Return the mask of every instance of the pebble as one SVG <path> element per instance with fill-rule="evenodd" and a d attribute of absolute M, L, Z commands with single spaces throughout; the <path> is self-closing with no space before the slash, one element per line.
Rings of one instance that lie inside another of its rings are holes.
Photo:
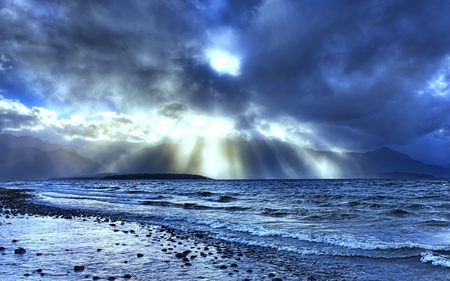
<path fill-rule="evenodd" d="M 179 253 L 181 252 L 177 253 L 176 252 L 175 257 L 180 258 L 184 258 L 185 256 L 185 254 L 183 253 Z"/>
<path fill-rule="evenodd" d="M 14 250 L 14 254 L 20 254 L 21 255 L 26 253 L 26 250 L 23 248 L 19 248 Z"/>
<path fill-rule="evenodd" d="M 172 262 L 169 257 L 176 257 L 183 261 L 181 267 L 187 267 L 192 266 L 192 260 L 197 257 L 200 259 L 206 258 L 213 267 L 221 269 L 222 274 L 232 276 L 236 275 L 237 279 L 240 275 L 240 271 L 249 273 L 246 279 L 241 278 L 240 280 L 252 280 L 253 278 L 248 276 L 253 273 L 253 269 L 241 270 L 244 265 L 239 262 L 240 258 L 251 254 L 250 258 L 263 258 L 254 249 L 238 248 L 229 247 L 227 243 L 211 242 L 212 240 L 207 240 L 210 242 L 202 242 L 187 240 L 183 240 L 190 238 L 185 236 L 178 236 L 176 231 L 167 228 L 159 227 L 153 227 L 153 237 L 148 241 L 156 241 L 155 246 L 161 244 L 159 250 L 169 255 L 167 260 L 161 260 L 161 262 L 168 263 Z M 101 278 L 98 276 L 79 274 L 79 278 L 84 275 L 84 279 L 99 280 L 99 279 L 112 281 L 119 279 L 135 279 L 138 277 L 127 274 L 115 277 L 113 276 L 107 277 L 107 275 Z M 135 229 L 124 230 L 116 226 L 125 224 L 123 222 L 109 223 L 113 220 L 106 220 L 105 222 L 110 225 L 109 231 L 137 234 L 135 233 L 141 233 Z M 274 273 L 270 273 L 270 269 L 266 268 L 265 273 L 260 276 L 265 280 L 282 281 L 281 277 L 277 279 Z M 23 254 L 27 251 L 22 248 L 18 248 L 13 252 L 16 254 Z M 81 271 L 85 270 L 85 266 L 79 265 L 74 267 L 74 271 Z M 56 209 L 54 210 L 50 208 L 49 215 L 55 215 L 54 212 L 61 212 Z M 105 249 L 97 248 L 92 248 L 98 252 L 103 252 Z M 196 232 L 195 236 L 204 238 L 204 235 Z M 144 254 L 135 252 L 138 258 L 143 257 Z M 33 272 L 43 273 L 42 269 L 39 268 Z M 68 218 L 72 216 L 71 214 L 59 216 Z M 78 217 L 79 213 L 72 213 L 74 217 Z M 0 247 L 0 251 L 5 251 L 6 247 Z M 16 243 L 20 241 L 15 239 L 11 242 Z M 255 270 L 259 271 L 260 267 L 255 267 Z M 36 253 L 37 257 L 43 253 Z M 152 237 L 150 233 L 145 236 Z M 159 238 L 160 235 L 162 231 L 164 234 Z M 260 270 L 264 273 L 264 268 Z M 185 250 L 190 247 L 191 250 Z M 115 244 L 120 246 L 120 243 Z"/>

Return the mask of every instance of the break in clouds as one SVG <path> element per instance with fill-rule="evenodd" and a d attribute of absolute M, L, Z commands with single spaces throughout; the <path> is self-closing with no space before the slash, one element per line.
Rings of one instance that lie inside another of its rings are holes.
<path fill-rule="evenodd" d="M 275 138 L 318 149 L 362 150 L 391 145 L 424 160 L 436 162 L 448 161 L 450 138 L 450 36 L 450 1 L 279 1 L 275 0 L 261 1 L 38 1 L 18 1 L 0 1 L 0 129 L 4 132 L 18 132 L 60 138 L 110 139 L 140 141 L 159 141 L 172 134 L 217 134 L 217 128 L 227 136 L 239 136 L 247 138 Z"/>

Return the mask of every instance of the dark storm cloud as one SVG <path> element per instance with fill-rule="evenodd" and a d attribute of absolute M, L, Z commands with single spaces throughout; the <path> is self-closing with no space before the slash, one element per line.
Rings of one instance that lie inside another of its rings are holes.
<path fill-rule="evenodd" d="M 442 66 L 449 69 L 448 62 L 443 62 L 450 54 L 450 37 L 444 35 L 450 26 L 450 2 L 446 1 L 291 1 L 282 5 L 277 1 L 267 1 L 260 9 L 248 34 L 248 57 L 243 72 L 248 83 L 254 86 L 263 104 L 270 104 L 270 110 L 284 111 L 295 116 L 300 120 L 316 122 L 323 135 L 345 143 L 358 143 L 362 146 L 382 145 L 392 142 L 403 142 L 437 129 L 448 120 L 444 112 L 449 112 L 450 106 L 447 95 L 432 95 L 428 90 L 428 83 Z M 447 72 L 446 82 L 450 80 Z"/>
<path fill-rule="evenodd" d="M 311 0 L 221 1 L 28 1 L 0 3 L 0 26 L 5 27 L 0 34 L 0 89 L 6 98 L 23 100 L 32 98 L 40 107 L 43 103 L 60 114 L 85 113 L 108 110 L 128 114 L 143 112 L 169 103 L 165 113 L 176 116 L 185 106 L 211 114 L 234 116 L 238 129 L 253 132 L 262 119 L 276 120 L 285 115 L 313 127 L 320 148 L 320 140 L 340 147 L 364 149 L 385 145 L 408 143 L 417 137 L 434 135 L 441 140 L 448 140 L 450 67 L 450 1 L 416 0 L 379 1 Z M 212 69 L 205 55 L 208 48 L 223 48 L 241 59 L 240 76 L 220 74 Z M 250 105 L 256 105 L 260 110 L 252 111 Z"/>
<path fill-rule="evenodd" d="M 129 112 L 136 109 L 143 110 L 161 103 L 176 101 L 194 103 L 194 107 L 198 107 L 204 110 L 213 104 L 217 104 L 212 97 L 234 92 L 234 85 L 230 85 L 212 74 L 196 70 L 189 72 L 190 68 L 208 68 L 202 58 L 207 39 L 206 30 L 212 28 L 218 28 L 223 24 L 241 25 L 249 16 L 251 5 L 258 2 L 224 1 L 200 2 L 182 1 L 45 1 L 26 1 L 20 4 L 12 3 L 3 7 L 0 16 L 1 25 L 13 27 L 4 32 L 0 44 L 5 55 L 11 56 L 19 62 L 16 67 L 24 71 L 19 75 L 14 76 L 25 85 L 30 85 L 39 92 L 35 97 L 47 101 L 54 109 L 63 106 L 67 110 L 74 109 L 79 110 L 80 102 L 87 111 L 97 110 L 109 110 Z M 241 10 L 241 14 L 236 14 L 234 9 Z"/>

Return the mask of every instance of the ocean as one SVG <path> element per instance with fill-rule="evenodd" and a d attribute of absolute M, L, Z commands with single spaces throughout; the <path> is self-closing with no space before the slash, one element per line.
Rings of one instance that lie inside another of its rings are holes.
<path fill-rule="evenodd" d="M 198 231 L 206 234 L 209 238 L 244 245 L 251 245 L 265 251 L 276 251 L 280 256 L 289 255 L 292 265 L 297 261 L 291 257 L 296 257 L 304 263 L 319 264 L 326 270 L 330 270 L 350 280 L 441 280 L 448 280 L 450 273 L 450 181 L 444 179 L 430 180 L 363 180 L 169 180 L 127 181 L 123 180 L 45 181 L 3 182 L 3 186 L 9 188 L 18 187 L 36 189 L 38 197 L 36 203 L 64 208 L 94 211 L 99 214 L 120 216 L 129 221 L 169 227 L 186 233 Z"/>

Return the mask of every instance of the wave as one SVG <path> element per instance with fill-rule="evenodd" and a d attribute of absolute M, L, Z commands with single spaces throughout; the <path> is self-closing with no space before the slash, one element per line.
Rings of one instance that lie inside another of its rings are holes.
<path fill-rule="evenodd" d="M 277 217 L 284 217 L 292 214 L 292 212 L 285 210 L 278 209 L 264 208 L 261 212 L 261 214 L 268 216 Z"/>
<path fill-rule="evenodd" d="M 237 198 L 231 196 L 225 195 L 214 195 L 212 196 L 206 196 L 201 199 L 203 199 L 209 201 L 225 203 L 228 203 L 237 200 Z"/>
<path fill-rule="evenodd" d="M 248 239 L 241 237 L 232 237 L 225 235 L 217 234 L 213 234 L 208 236 L 214 239 L 218 239 L 234 243 L 244 244 L 250 246 L 255 246 L 274 249 L 278 251 L 286 251 L 304 255 L 336 256 L 337 257 L 359 257 L 377 259 L 399 259 L 418 258 L 423 256 L 417 252 L 406 252 L 402 254 L 394 255 L 389 255 L 384 251 L 376 253 L 370 252 L 358 252 L 354 251 L 350 252 L 328 249 L 330 248 L 325 249 L 305 247 L 304 246 L 300 247 L 292 246 L 281 245 L 265 241 L 248 240 Z"/>
<path fill-rule="evenodd" d="M 202 205 L 194 203 L 189 202 L 181 203 L 177 203 L 166 201 L 157 201 L 147 200 L 142 202 L 142 205 L 169 207 L 186 209 L 201 210 L 220 210 L 237 211 L 241 211 L 249 209 L 248 207 L 232 206 L 218 206 L 220 207 Z"/>
<path fill-rule="evenodd" d="M 284 238 L 293 239 L 309 243 L 318 243 L 325 244 L 345 249 L 368 251 L 377 251 L 414 252 L 413 256 L 417 256 L 418 253 L 428 250 L 433 251 L 450 251 L 450 246 L 429 245 L 415 242 L 393 242 L 383 241 L 376 238 L 368 236 L 359 238 L 349 234 L 333 234 L 299 233 L 289 232 L 261 227 L 241 225 L 236 225 L 216 220 L 207 220 L 176 217 L 166 217 L 165 221 L 175 221 L 182 220 L 188 222 L 191 226 L 192 224 L 201 225 L 205 225 L 215 229 L 223 228 L 240 237 L 239 233 L 244 233 L 252 235 L 257 239 L 262 237 L 273 238 Z"/>
<path fill-rule="evenodd" d="M 209 197 L 214 196 L 217 194 L 212 192 L 207 191 L 203 191 L 203 192 L 196 193 L 200 196 L 203 197 Z"/>
<path fill-rule="evenodd" d="M 398 216 L 405 216 L 411 214 L 410 212 L 402 209 L 392 209 L 394 210 L 389 210 L 388 213 L 391 214 Z"/>
<path fill-rule="evenodd" d="M 450 268 L 450 256 L 446 255 L 440 255 L 435 253 L 429 252 L 425 252 L 424 254 L 423 252 L 420 261 L 426 263 L 430 263 L 434 266 L 438 266 Z"/>
<path fill-rule="evenodd" d="M 446 220 L 439 220 L 431 219 L 433 220 L 429 220 L 421 222 L 421 224 L 428 226 L 441 227 L 448 227 L 450 226 L 450 222 Z"/>

